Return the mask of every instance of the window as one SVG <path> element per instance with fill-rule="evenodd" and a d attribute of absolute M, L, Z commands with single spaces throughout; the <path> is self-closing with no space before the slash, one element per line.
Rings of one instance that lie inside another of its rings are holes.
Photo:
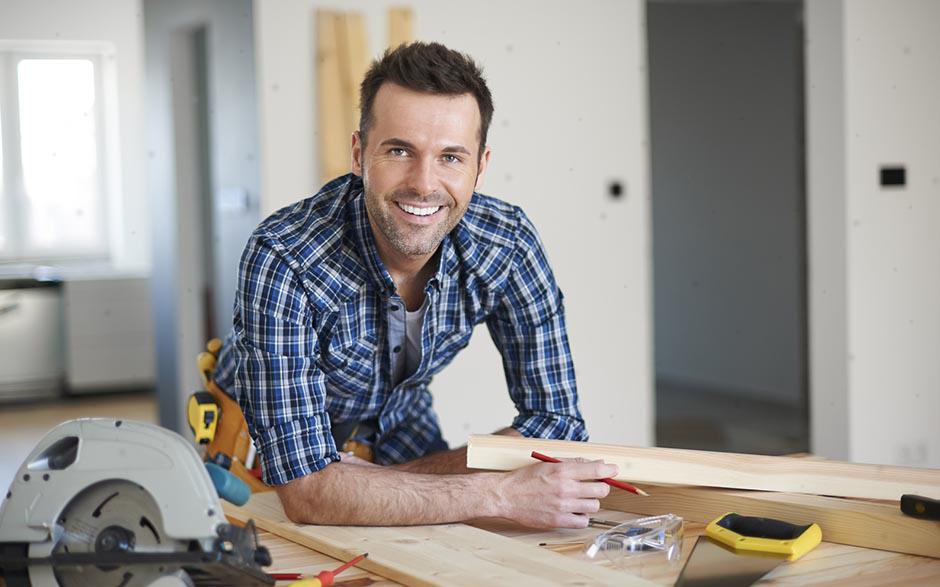
<path fill-rule="evenodd" d="M 109 165 L 109 148 L 105 126 L 108 120 L 103 65 L 108 57 L 107 49 L 87 44 L 82 45 L 26 44 L 0 45 L 0 166 L 2 173 L 0 197 L 0 261 L 47 261 L 77 259 L 103 259 L 108 257 L 108 201 L 116 166 Z"/>

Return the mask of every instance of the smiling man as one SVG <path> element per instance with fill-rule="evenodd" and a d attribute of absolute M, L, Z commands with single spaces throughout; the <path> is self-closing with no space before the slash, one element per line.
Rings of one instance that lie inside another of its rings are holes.
<path fill-rule="evenodd" d="M 216 381 L 239 401 L 259 451 L 265 482 L 275 485 L 289 517 L 296 522 L 379 525 L 442 523 L 481 517 L 505 517 L 533 527 L 584 527 L 609 487 L 595 480 L 617 474 L 614 466 L 596 462 L 537 463 L 511 473 L 468 472 L 465 448 L 450 450 L 442 438 L 427 385 L 468 344 L 475 325 L 484 322 L 501 354 L 509 393 L 519 414 L 500 434 L 586 440 L 566 333 L 562 298 L 534 227 L 520 208 L 478 193 L 492 154 L 485 143 L 494 106 L 479 67 L 467 56 L 435 43 L 412 43 L 387 53 L 372 65 L 362 82 L 360 130 L 352 136 L 352 173 L 331 181 L 312 197 L 274 213 L 253 234 L 242 257 L 233 330 L 220 357 Z"/>

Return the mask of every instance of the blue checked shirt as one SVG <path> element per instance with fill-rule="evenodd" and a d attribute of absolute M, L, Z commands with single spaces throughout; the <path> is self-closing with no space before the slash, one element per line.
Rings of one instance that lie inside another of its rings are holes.
<path fill-rule="evenodd" d="M 349 174 L 327 183 L 317 195 L 280 210 L 263 222 L 252 235 L 241 258 L 233 328 L 221 353 L 215 381 L 239 402 L 259 451 L 265 483 L 279 485 L 321 469 L 339 459 L 330 424 L 377 419 L 378 429 L 373 450 L 377 463 L 390 464 L 421 457 L 441 436 L 428 384 L 468 344 L 475 325 L 485 321 L 502 358 L 509 393 L 519 413 L 511 425 L 525 436 L 584 440 L 588 437 L 578 405 L 574 370 L 567 340 L 562 299 L 535 228 L 519 207 L 474 192 L 465 217 L 442 242 L 438 269 L 427 285 L 428 306 L 422 329 L 422 354 L 416 371 L 396 385 L 390 376 L 386 313 L 397 288 L 379 257 L 366 213 L 361 178 Z"/>

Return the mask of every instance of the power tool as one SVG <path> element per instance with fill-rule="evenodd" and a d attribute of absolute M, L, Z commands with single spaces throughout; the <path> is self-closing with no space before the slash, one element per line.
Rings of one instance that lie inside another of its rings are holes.
<path fill-rule="evenodd" d="M 274 585 L 274 580 L 260 569 L 271 562 L 267 549 L 259 545 L 253 523 L 240 527 L 228 524 L 209 474 L 192 445 L 177 433 L 151 424 L 122 420 L 85 418 L 61 423 L 44 437 L 19 468 L 0 508 L 0 572 L 9 587 L 87 587 L 181 587 L 229 585 L 260 586 Z"/>

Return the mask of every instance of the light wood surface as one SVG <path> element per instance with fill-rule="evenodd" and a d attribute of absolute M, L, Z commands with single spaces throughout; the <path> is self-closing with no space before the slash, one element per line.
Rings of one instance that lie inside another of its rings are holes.
<path fill-rule="evenodd" d="M 402 7 L 398 8 L 390 8 L 388 13 L 389 25 L 389 41 L 388 46 L 393 49 L 402 44 L 410 43 L 413 39 L 413 24 L 414 18 L 413 11 L 409 8 Z"/>
<path fill-rule="evenodd" d="M 663 448 L 639 448 L 600 444 L 491 435 L 471 435 L 468 444 L 468 467 L 480 469 L 511 470 L 534 463 L 530 455 L 533 450 L 558 458 L 573 458 L 602 459 L 619 467 L 618 479 L 631 482 L 674 485 L 687 485 L 893 500 L 899 500 L 901 495 L 907 493 L 935 496 L 940 492 L 940 470 L 920 468 L 857 464 L 838 461 L 738 454 Z"/>
<path fill-rule="evenodd" d="M 798 561 L 782 564 L 762 579 L 757 585 L 776 585 L 789 587 L 812 586 L 923 586 L 940 584 L 940 560 L 823 542 L 818 547 Z M 643 555 L 624 558 L 618 565 L 603 558 L 591 563 L 643 578 L 658 585 L 670 586 L 674 584 L 692 551 L 696 540 L 704 531 L 704 523 L 685 522 L 682 555 L 678 563 L 669 563 L 660 555 Z M 532 546 L 542 543 L 558 544 L 581 542 L 579 546 L 554 550 L 556 554 L 584 561 L 588 560 L 583 553 L 583 544 L 603 531 L 596 528 L 580 530 L 555 530 L 543 531 L 524 528 L 507 521 L 488 520 L 474 523 L 477 527 Z M 263 544 L 272 549 L 273 564 L 269 572 L 300 572 L 313 575 L 322 570 L 334 568 L 343 562 L 262 530 L 259 535 Z M 402 584 L 356 568 L 338 578 L 344 582 L 355 581 L 347 587 L 362 585 L 397 585 Z M 606 520 L 619 521 L 629 519 L 633 515 L 622 512 L 602 509 L 596 516 Z"/>
<path fill-rule="evenodd" d="M 276 493 L 253 494 L 248 504 L 241 508 L 225 504 L 226 515 L 231 519 L 242 521 L 253 518 L 260 528 L 338 559 L 348 560 L 363 552 L 369 552 L 369 557 L 359 565 L 363 569 L 409 585 L 430 586 L 487 585 L 491 586 L 544 585 L 602 585 L 643 586 L 651 583 L 631 575 L 568 557 L 491 532 L 463 524 L 403 527 L 361 527 L 319 526 L 295 524 L 287 520 Z"/>
<path fill-rule="evenodd" d="M 639 497 L 624 491 L 614 491 L 602 501 L 604 507 L 619 510 L 647 514 L 674 513 L 694 522 L 708 522 L 725 513 L 733 511 L 745 515 L 778 518 L 797 524 L 818 523 L 822 529 L 824 541 L 931 557 L 940 557 L 940 523 L 912 518 L 901 513 L 897 502 L 886 503 L 827 497 L 752 491 L 737 491 L 711 488 L 644 486 L 651 497 Z"/>
<path fill-rule="evenodd" d="M 359 85 L 368 66 L 369 59 L 364 19 L 361 14 L 324 10 L 320 9 L 315 12 L 317 114 L 321 180 L 326 181 L 351 171 L 351 135 L 358 127 L 358 95 Z"/>

